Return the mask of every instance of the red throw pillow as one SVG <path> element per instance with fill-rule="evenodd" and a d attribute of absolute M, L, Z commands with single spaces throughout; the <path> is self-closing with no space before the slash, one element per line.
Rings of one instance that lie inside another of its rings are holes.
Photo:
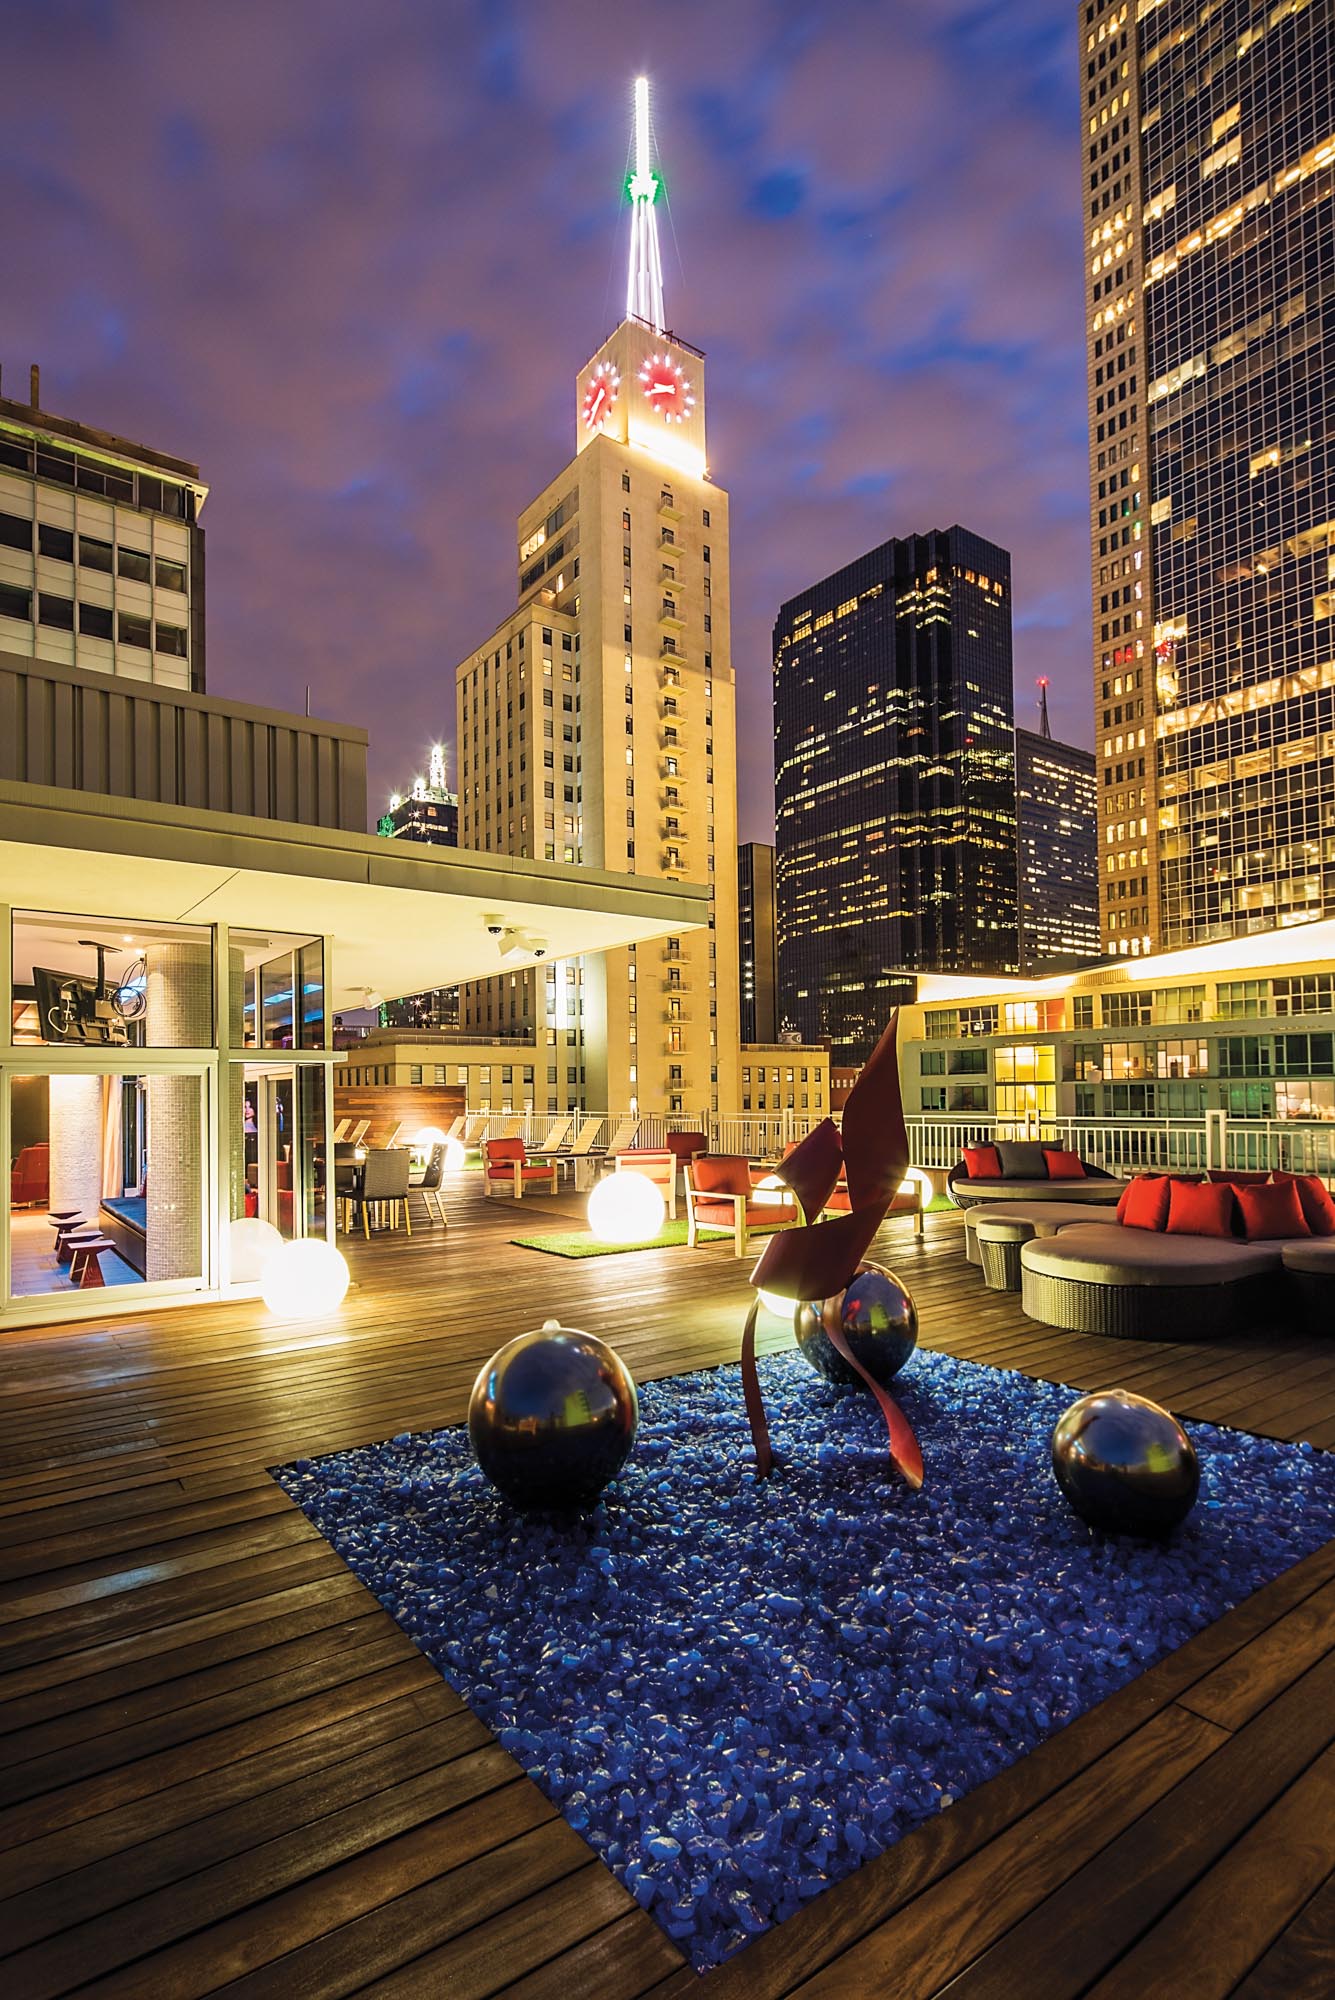
<path fill-rule="evenodd" d="M 1297 1188 L 1300 1204 L 1311 1235 L 1315 1237 L 1335 1236 L 1335 1201 L 1321 1179 L 1314 1175 L 1294 1177 L 1277 1169 L 1272 1177 L 1275 1184 L 1291 1183 Z"/>
<path fill-rule="evenodd" d="M 1247 1240 L 1307 1237 L 1312 1233 L 1305 1218 L 1297 1187 L 1292 1180 L 1277 1184 L 1239 1187 L 1233 1190 L 1242 1218 Z"/>
<path fill-rule="evenodd" d="M 961 1149 L 967 1177 L 971 1180 L 982 1179 L 998 1179 L 1002 1177 L 1000 1156 L 995 1146 L 981 1145 Z"/>
<path fill-rule="evenodd" d="M 1074 1151 L 1044 1148 L 1043 1152 L 1049 1179 L 1055 1180 L 1087 1178 L 1085 1164 Z"/>
<path fill-rule="evenodd" d="M 1164 1230 L 1168 1215 L 1170 1182 L 1167 1176 L 1142 1176 L 1131 1181 L 1117 1205 L 1116 1220 L 1126 1226 L 1156 1231 Z"/>
<path fill-rule="evenodd" d="M 1166 1232 L 1226 1238 L 1233 1236 L 1234 1199 L 1235 1191 L 1231 1186 L 1173 1180 L 1170 1184 Z"/>

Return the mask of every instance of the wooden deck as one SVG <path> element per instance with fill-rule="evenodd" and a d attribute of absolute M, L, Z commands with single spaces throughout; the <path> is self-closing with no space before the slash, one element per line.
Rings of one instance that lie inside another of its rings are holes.
<path fill-rule="evenodd" d="M 10 1334 L 0 1340 L 0 1730 L 0 1991 L 27 2000 L 74 1991 L 173 2000 L 225 1988 L 230 1996 L 400 1995 L 537 2000 L 899 1996 L 904 2000 L 1183 1994 L 1297 1999 L 1335 1991 L 1335 1542 L 1278 1580 L 1187 1646 L 701 1982 L 268 1477 L 267 1465 L 461 1419 L 476 1368 L 502 1340 L 552 1314 L 613 1337 L 641 1379 L 736 1357 L 746 1286 L 726 1245 L 572 1263 L 508 1247 L 510 1234 L 563 1223 L 569 1207 L 536 1198 L 518 1210 L 474 1196 L 454 1200 L 452 1226 L 352 1249 L 357 1288 L 333 1326 L 280 1327 L 254 1305 L 130 1314 L 97 1327 Z M 883 1247 L 917 1295 L 927 1345 L 1088 1387 L 1120 1382 L 1194 1416 L 1335 1447 L 1335 1347 L 1299 1335 L 1192 1345 L 1111 1342 L 1038 1328 L 964 1263 L 958 1218 L 932 1216 L 923 1248 L 891 1223 Z"/>

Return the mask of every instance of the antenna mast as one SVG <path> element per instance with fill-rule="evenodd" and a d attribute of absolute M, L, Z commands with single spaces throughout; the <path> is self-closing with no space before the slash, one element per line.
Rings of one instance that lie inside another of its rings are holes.
<path fill-rule="evenodd" d="M 649 128 L 649 86 L 647 77 L 639 77 L 634 85 L 634 168 L 626 187 L 632 204 L 632 226 L 627 285 L 626 316 L 647 322 L 657 334 L 665 331 L 662 277 L 655 203 L 661 184 L 651 167 Z"/>
<path fill-rule="evenodd" d="M 1051 731 L 1048 712 L 1047 697 L 1048 681 L 1046 677 L 1042 677 L 1037 681 L 1040 692 L 1040 732 L 1042 739 L 1051 740 Z"/>

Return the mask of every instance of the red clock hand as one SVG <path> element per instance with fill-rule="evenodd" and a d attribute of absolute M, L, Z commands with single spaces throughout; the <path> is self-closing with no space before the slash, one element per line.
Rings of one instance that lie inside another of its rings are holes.
<path fill-rule="evenodd" d="M 606 385 L 600 384 L 597 394 L 590 406 L 589 413 L 590 422 L 595 421 L 600 407 L 606 396 Z"/>

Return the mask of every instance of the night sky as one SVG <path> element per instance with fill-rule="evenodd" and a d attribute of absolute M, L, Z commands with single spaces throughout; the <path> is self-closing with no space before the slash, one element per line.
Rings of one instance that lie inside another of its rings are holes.
<path fill-rule="evenodd" d="M 574 451 L 574 373 L 622 316 L 628 213 L 621 198 L 634 74 L 647 71 L 672 220 L 662 217 L 668 323 L 709 355 L 710 469 L 733 496 L 733 654 L 738 674 L 742 836 L 767 838 L 771 824 L 769 635 L 780 601 L 886 537 L 962 522 L 1013 551 L 1017 719 L 1033 721 L 1035 676 L 1049 674 L 1055 733 L 1091 741 L 1079 89 L 1075 0 L 825 0 L 825 4 L 457 4 L 452 0 L 0 0 L 0 211 L 5 217 L 0 343 L 6 393 L 26 400 L 28 361 L 42 363 L 44 407 L 197 461 L 207 481 L 209 691 L 300 710 L 370 726 L 372 803 L 422 770 L 429 739 L 452 735 L 454 666 L 514 604 L 514 517 Z"/>

